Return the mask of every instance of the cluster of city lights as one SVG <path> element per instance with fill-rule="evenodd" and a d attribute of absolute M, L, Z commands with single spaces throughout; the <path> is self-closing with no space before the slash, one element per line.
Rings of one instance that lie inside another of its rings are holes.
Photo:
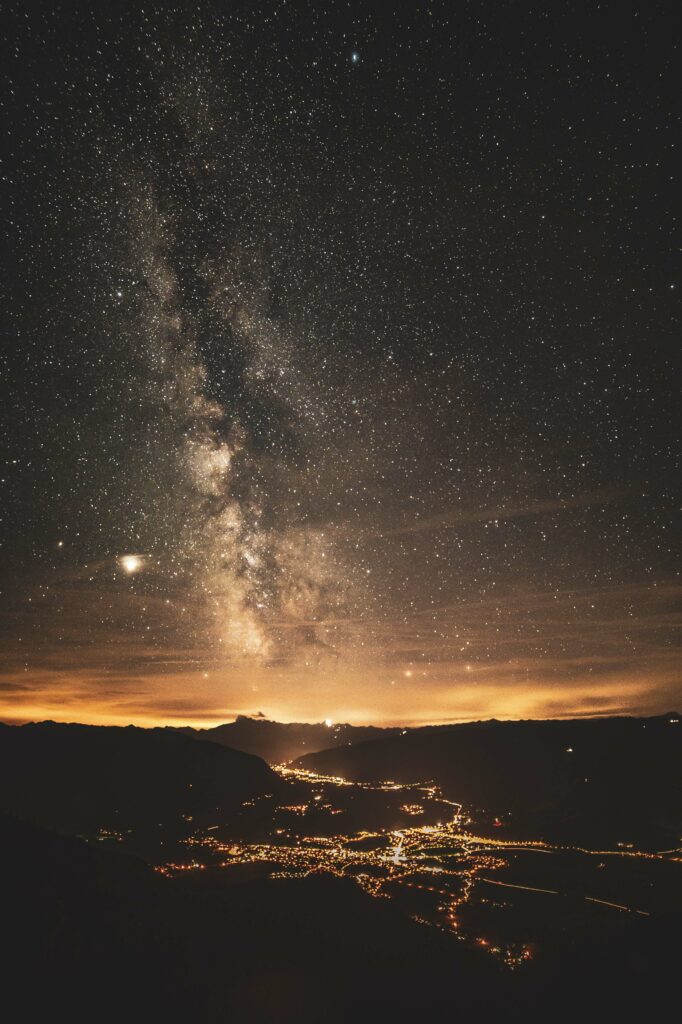
<path fill-rule="evenodd" d="M 678 850 L 653 855 L 624 846 L 610 852 L 559 846 L 536 840 L 519 841 L 475 834 L 471 829 L 473 822 L 458 803 L 445 799 L 436 785 L 354 782 L 288 766 L 276 766 L 281 777 L 307 795 L 307 799 L 275 806 L 269 836 L 258 842 L 220 835 L 227 830 L 217 825 L 198 830 L 184 841 L 192 853 L 189 861 L 165 863 L 157 869 L 168 876 L 211 867 L 228 869 L 241 864 L 261 865 L 270 878 L 304 877 L 321 872 L 354 880 L 366 892 L 376 898 L 401 900 L 412 906 L 416 897 L 420 911 L 409 913 L 413 919 L 444 930 L 491 953 L 511 967 L 518 967 L 532 957 L 532 947 L 526 941 L 508 945 L 479 936 L 462 910 L 473 903 L 488 903 L 481 893 L 489 886 L 559 897 L 559 891 L 489 877 L 509 865 L 509 855 L 521 851 L 582 853 L 600 857 L 636 857 L 675 860 Z M 398 807 L 402 815 L 421 817 L 428 813 L 442 815 L 442 820 L 381 830 L 361 829 L 329 835 L 308 834 L 304 823 L 309 815 L 312 833 L 320 811 L 329 816 L 345 813 L 334 805 L 334 792 L 339 803 L 348 787 L 405 799 Z M 586 894 L 584 900 L 634 915 L 647 915 L 646 911 Z M 258 801 L 246 800 L 242 806 L 252 810 Z"/>

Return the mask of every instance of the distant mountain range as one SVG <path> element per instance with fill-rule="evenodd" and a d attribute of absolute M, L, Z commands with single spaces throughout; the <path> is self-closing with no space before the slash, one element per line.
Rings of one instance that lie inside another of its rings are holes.
<path fill-rule="evenodd" d="M 184 727 L 177 730 L 187 735 L 225 745 L 234 749 L 259 756 L 271 764 L 287 763 L 305 754 L 398 734 L 400 730 L 353 726 L 346 724 L 328 724 L 282 723 L 257 717 L 238 716 L 235 721 L 212 728 L 200 730 Z"/>
<path fill-rule="evenodd" d="M 255 796 L 276 792 L 282 781 L 260 758 L 211 743 L 198 741 L 171 730 L 88 726 L 46 722 L 21 726 L 0 725 L 0 809 L 47 826 L 75 832 L 105 825 L 113 827 L 207 814 L 224 809 L 230 809 Z"/>
<path fill-rule="evenodd" d="M 450 798 L 498 819 L 496 825 L 514 836 L 597 843 L 631 842 L 657 848 L 680 846 L 682 839 L 682 722 L 677 712 L 647 719 L 621 718 L 557 721 L 484 722 L 407 730 L 390 737 L 305 755 L 296 762 L 299 766 L 356 781 L 434 781 Z"/>
<path fill-rule="evenodd" d="M 299 750 L 311 750 L 293 762 L 302 767 L 354 781 L 436 782 L 448 798 L 463 803 L 479 826 L 503 830 L 495 834 L 590 845 L 632 843 L 642 848 L 677 848 L 682 840 L 682 723 L 677 712 L 658 717 L 509 722 L 494 721 L 402 730 L 280 723 L 244 717 L 210 730 L 143 729 L 40 723 L 20 727 L 0 725 L 0 809 L 46 826 L 74 832 L 194 819 L 197 823 L 216 815 L 227 821 L 240 806 L 254 798 L 281 794 L 287 786 L 262 758 L 275 763 L 293 760 Z"/>

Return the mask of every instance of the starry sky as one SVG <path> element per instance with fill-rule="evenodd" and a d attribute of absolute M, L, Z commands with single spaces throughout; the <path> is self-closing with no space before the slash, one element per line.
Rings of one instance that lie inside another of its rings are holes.
<path fill-rule="evenodd" d="M 673 4 L 486 3 L 225 2 L 7 5 L 2 20 L 2 231 L 4 239 L 2 378 L 0 718 L 212 725 L 244 712 L 276 718 L 410 724 L 476 719 L 663 712 L 679 704 L 682 686 L 675 640 L 680 621 L 678 431 L 680 62 Z"/>

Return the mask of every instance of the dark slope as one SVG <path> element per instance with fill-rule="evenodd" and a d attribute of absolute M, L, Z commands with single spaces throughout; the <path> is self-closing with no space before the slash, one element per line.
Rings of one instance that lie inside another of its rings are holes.
<path fill-rule="evenodd" d="M 412 730 L 398 736 L 341 749 L 324 751 L 299 759 L 298 765 L 356 781 L 393 780 L 402 782 L 431 780 L 439 784 L 446 795 L 472 808 L 501 816 L 510 835 L 588 842 L 630 842 L 661 847 L 678 845 L 682 834 L 682 725 L 673 714 L 649 719 L 614 719 L 536 722 L 489 722 Z"/>
<path fill-rule="evenodd" d="M 44 1012 L 51 1019 L 84 1020 L 89 1012 L 92 1019 L 112 1019 L 128 1005 L 128 1017 L 164 1019 L 181 993 L 169 992 L 164 973 L 171 960 L 173 942 L 170 935 L 171 918 L 164 897 L 163 880 L 140 861 L 101 852 L 80 840 L 61 836 L 0 813 L 1 891 L 5 945 L 2 967 L 2 1008 L 12 1008 L 7 1019 L 38 1021 Z"/>
<path fill-rule="evenodd" d="M 473 1017 L 478 1020 L 548 1021 L 653 1019 L 676 1000 L 679 933 L 675 920 L 641 920 L 625 935 L 615 928 L 611 942 L 568 944 L 509 976 L 486 954 L 470 951 L 448 935 L 405 919 L 384 902 L 371 899 L 352 883 L 318 875 L 296 880 L 227 885 L 219 871 L 170 881 L 140 863 L 0 815 L 1 894 L 5 943 L 2 965 L 2 1005 L 11 1020 L 132 1021 L 230 1022 L 234 1024 L 297 1024 L 427 1020 L 453 1022 Z"/>
<path fill-rule="evenodd" d="M 506 980 L 492 959 L 468 950 L 440 932 L 414 924 L 347 883 L 321 876 L 284 882 L 225 885 L 220 874 L 174 882 L 153 873 L 142 864 L 0 816 L 0 847 L 4 854 L 2 879 L 3 933 L 12 939 L 3 961 L 3 1006 L 21 1008 L 11 1019 L 34 1021 L 49 1012 L 49 1019 L 154 1021 L 159 1020 L 254 1022 L 262 1024 L 380 1020 L 414 1020 L 422 1012 L 437 1020 L 449 1020 L 455 995 L 458 1012 L 480 1010 L 492 1018 L 502 1007 Z"/>
<path fill-rule="evenodd" d="M 173 731 L 57 724 L 48 722 L 17 727 L 0 725 L 0 809 L 44 825 L 68 831 L 85 831 L 97 827 L 115 827 L 202 815 L 231 808 L 252 797 L 275 792 L 281 781 L 261 759 L 210 743 L 197 742 Z"/>
<path fill-rule="evenodd" d="M 374 727 L 359 727 L 343 724 L 328 726 L 324 724 L 282 723 L 240 715 L 234 722 L 203 730 L 185 728 L 177 730 L 194 737 L 226 745 L 234 749 L 257 755 L 272 764 L 282 764 L 308 753 L 397 734 L 398 729 L 382 729 Z"/>

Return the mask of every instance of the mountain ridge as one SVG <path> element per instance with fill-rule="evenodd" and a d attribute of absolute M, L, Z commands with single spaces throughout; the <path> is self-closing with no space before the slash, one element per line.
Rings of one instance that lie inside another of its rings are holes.
<path fill-rule="evenodd" d="M 371 726 L 354 726 L 347 723 L 282 723 L 265 718 L 240 715 L 233 721 L 205 729 L 195 729 L 191 727 L 177 727 L 177 731 L 192 737 L 220 744 L 261 757 L 271 764 L 287 763 L 304 754 L 363 741 L 397 734 L 400 729 Z"/>
<path fill-rule="evenodd" d="M 232 808 L 253 797 L 275 792 L 282 782 L 261 758 L 205 741 L 198 742 L 172 730 L 44 722 L 20 726 L 0 725 L 0 808 L 47 827 L 58 827 L 76 831 L 207 814 L 220 807 Z"/>
<path fill-rule="evenodd" d="M 582 840 L 643 843 L 647 847 L 677 845 L 682 831 L 682 723 L 676 711 L 661 716 L 503 722 L 493 720 L 449 726 L 430 726 L 401 731 L 400 735 L 306 755 L 296 760 L 296 766 L 358 782 L 435 782 L 447 797 L 479 812 L 479 820 L 497 819 L 517 838 L 545 838 L 559 841 Z"/>

